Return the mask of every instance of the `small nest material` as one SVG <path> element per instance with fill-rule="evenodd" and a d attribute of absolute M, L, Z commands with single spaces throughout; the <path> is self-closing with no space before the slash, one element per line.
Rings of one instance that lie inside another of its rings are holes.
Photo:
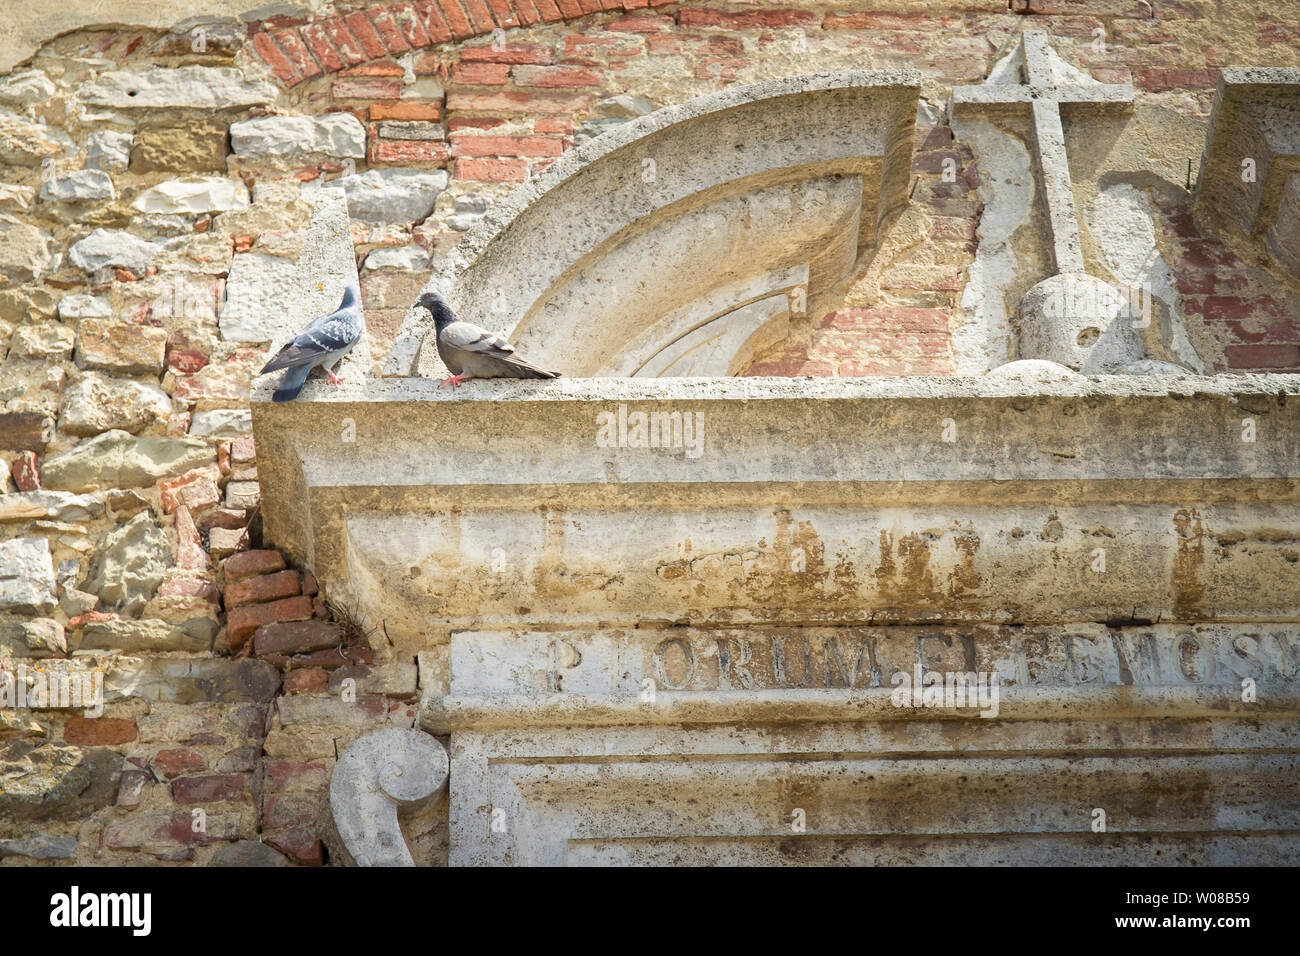
<path fill-rule="evenodd" d="M 325 605 L 334 623 L 339 626 L 343 646 L 371 646 L 371 637 L 375 632 L 375 628 L 367 623 L 363 614 L 353 606 L 345 602 L 326 599 Z"/>

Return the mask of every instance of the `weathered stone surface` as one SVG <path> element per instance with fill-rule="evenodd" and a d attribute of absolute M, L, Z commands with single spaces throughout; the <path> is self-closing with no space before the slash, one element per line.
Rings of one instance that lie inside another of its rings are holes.
<path fill-rule="evenodd" d="M 209 650 L 218 627 L 217 622 L 208 618 L 195 618 L 182 624 L 173 624 L 160 620 L 112 620 L 89 623 L 83 630 L 79 650 L 117 650 L 129 653 L 153 653 L 175 651 L 203 653 Z"/>
<path fill-rule="evenodd" d="M 76 203 L 109 202 L 116 198 L 116 192 L 111 179 L 106 172 L 96 169 L 83 169 L 52 177 L 46 180 L 40 190 L 40 197 L 43 201 L 66 203 Z"/>
<path fill-rule="evenodd" d="M 456 197 L 453 201 L 454 213 L 445 220 L 449 228 L 462 232 L 467 231 L 480 221 L 491 205 L 491 198 L 475 193 L 469 193 Z"/>
<path fill-rule="evenodd" d="M 11 282 L 26 282 L 41 276 L 52 266 L 54 256 L 51 250 L 52 236 L 9 215 L 0 215 L 0 273 Z"/>
<path fill-rule="evenodd" d="M 56 620 L 45 618 L 29 618 L 5 614 L 0 616 L 0 656 L 10 656 L 35 658 L 64 657 L 68 649 L 64 626 Z"/>
<path fill-rule="evenodd" d="M 417 245 L 411 244 L 406 246 L 376 249 L 367 255 L 364 264 L 365 270 L 392 269 L 409 272 L 416 271 L 424 271 L 428 269 L 430 258 L 428 251 Z"/>
<path fill-rule="evenodd" d="M 69 451 L 44 461 L 42 468 L 45 486 L 54 490 L 85 491 L 113 488 L 131 488 L 151 485 L 161 478 L 182 473 L 215 461 L 215 453 L 206 443 L 186 438 L 135 437 L 124 431 L 112 430 L 80 443 Z"/>
<path fill-rule="evenodd" d="M 78 436 L 91 436 L 114 429 L 135 433 L 167 418 L 172 412 L 172 401 L 160 387 L 129 379 L 113 379 L 94 373 L 88 373 L 65 391 L 59 423 L 61 429 Z"/>
<path fill-rule="evenodd" d="M 149 513 L 140 513 L 120 527 L 105 534 L 99 543 L 90 564 L 88 577 L 81 587 L 85 592 L 97 594 L 103 604 L 135 613 L 153 596 L 173 562 L 172 549 L 164 531 L 156 525 Z"/>
<path fill-rule="evenodd" d="M 77 495 L 65 492 L 42 490 L 30 490 L 0 496 L 0 521 L 28 520 L 45 518 L 65 522 L 82 522 L 101 519 L 105 516 L 105 503 L 98 495 Z"/>
<path fill-rule="evenodd" d="M 135 173 L 224 172 L 227 152 L 227 125 L 219 116 L 188 116 L 182 120 L 169 120 L 165 124 L 145 126 L 136 132 L 129 156 L 130 169 Z"/>
<path fill-rule="evenodd" d="M 68 259 L 73 265 L 88 272 L 111 267 L 123 267 L 138 275 L 142 275 L 159 251 L 155 245 L 124 231 L 98 228 L 69 248 Z"/>
<path fill-rule="evenodd" d="M 55 836 L 44 834 L 38 834 L 34 836 L 18 839 L 0 840 L 0 857 L 8 855 L 40 860 L 70 859 L 74 857 L 77 841 L 74 836 Z"/>
<path fill-rule="evenodd" d="M 1037 284 L 1022 298 L 1014 323 L 1019 339 L 1019 354 L 1022 359 L 1057 362 L 1084 374 L 1108 374 L 1143 357 L 1138 325 L 1141 317 L 1130 310 L 1128 297 L 1120 290 L 1087 274 L 1060 273 Z"/>
<path fill-rule="evenodd" d="M 0 183 L 0 210 L 21 212 L 30 208 L 35 198 L 36 192 L 32 187 L 6 183 Z"/>
<path fill-rule="evenodd" d="M 112 311 L 111 307 L 105 298 L 84 294 L 75 294 L 62 298 L 58 304 L 58 314 L 60 319 L 74 323 L 86 318 L 107 319 L 111 317 Z"/>
<path fill-rule="evenodd" d="M 346 190 L 348 210 L 352 218 L 368 222 L 383 223 L 412 223 L 424 220 L 432 213 L 438 194 L 447 187 L 448 175 L 445 170 L 378 169 L 342 178 L 338 182 Z"/>
<path fill-rule="evenodd" d="M 131 133 L 113 130 L 100 130 L 90 134 L 87 140 L 86 168 L 102 170 L 106 172 L 123 172 L 128 168 L 133 138 Z"/>
<path fill-rule="evenodd" d="M 316 159 L 365 158 L 366 129 L 355 116 L 345 111 L 318 116 L 273 116 L 257 117 L 232 124 L 230 128 L 231 147 L 235 155 L 242 159 L 253 162 L 271 160 L 299 164 Z"/>
<path fill-rule="evenodd" d="M 162 214 L 196 214 L 228 211 L 245 207 L 249 204 L 247 190 L 237 181 L 223 177 L 195 177 L 164 182 L 142 193 L 132 201 L 132 207 L 145 213 Z"/>
<path fill-rule="evenodd" d="M 18 538 L 0 542 L 0 610 L 37 613 L 49 613 L 57 603 L 54 572 L 49 543 L 43 538 Z"/>
<path fill-rule="evenodd" d="M 94 368 L 123 374 L 160 373 L 164 363 L 167 335 L 167 329 L 139 324 L 107 321 L 95 318 L 86 318 L 79 323 L 76 347 L 76 363 L 83 368 Z"/>
<path fill-rule="evenodd" d="M 1300 131 L 1295 118 L 1300 107 L 1300 68 L 1232 68 L 1222 70 L 1210 122 L 1210 131 L 1197 184 L 1197 202 L 1249 234 L 1263 235 L 1267 248 L 1294 277 L 1300 277 L 1300 178 Z"/>
<path fill-rule="evenodd" d="M 215 438 L 236 438 L 251 434 L 252 430 L 251 410 L 244 409 L 218 409 L 196 412 L 193 416 L 189 431 L 192 436 Z"/>
<path fill-rule="evenodd" d="M 242 253 L 234 256 L 226 286 L 226 300 L 221 311 L 220 322 L 222 337 L 228 341 L 247 342 L 269 341 L 272 336 L 271 326 L 275 307 L 267 304 L 282 302 L 295 290 L 296 266 L 290 259 L 258 253 Z"/>
<path fill-rule="evenodd" d="M 212 109 L 224 109 L 268 104 L 276 101 L 275 87 L 266 81 L 248 80 L 236 69 L 220 67 L 184 66 L 172 69 L 156 68 L 141 72 L 109 71 L 82 87 L 79 96 L 87 105 L 137 109 L 174 107 Z"/>
<path fill-rule="evenodd" d="M 235 660 L 222 658 L 171 660 L 160 658 L 124 658 L 118 660 L 105 679 L 105 698 L 111 701 L 135 697 L 163 703 L 190 704 L 205 702 L 267 702 L 275 695 L 281 684 L 279 671 L 267 662 L 253 659 Z"/>
<path fill-rule="evenodd" d="M 218 849 L 208 861 L 208 866 L 250 868 L 251 867 L 284 867 L 292 865 L 285 856 L 270 846 L 256 840 L 241 840 Z"/>
<path fill-rule="evenodd" d="M 24 166 L 39 166 L 47 159 L 56 157 L 63 153 L 68 140 L 66 134 L 52 132 L 48 127 L 28 121 L 7 112 L 0 112 L 0 163 Z"/>
<path fill-rule="evenodd" d="M 76 336 L 72 328 L 56 325 L 46 326 L 23 326 L 16 330 L 10 342 L 10 355 L 15 358 L 27 358 L 50 359 L 67 358 L 71 353 Z"/>
<path fill-rule="evenodd" d="M 78 747 L 55 744 L 34 745 L 23 741 L 0 742 L 0 779 L 5 779 L 5 786 L 0 789 L 0 813 L 12 819 L 29 820 L 76 819 L 112 802 L 121 770 L 121 755 L 105 749 L 84 750 Z"/>
<path fill-rule="evenodd" d="M 51 416 L 35 411 L 20 411 L 14 412 L 0 413 L 0 448 L 15 450 L 31 450 L 42 451 L 53 438 L 54 420 Z M 11 370 L 6 366 L 6 373 Z M 53 397 L 57 399 L 57 392 Z"/>
<path fill-rule="evenodd" d="M 6 76 L 0 83 L 0 103 L 9 106 L 21 106 L 42 103 L 55 95 L 56 87 L 46 74 L 38 70 L 28 70 Z"/>

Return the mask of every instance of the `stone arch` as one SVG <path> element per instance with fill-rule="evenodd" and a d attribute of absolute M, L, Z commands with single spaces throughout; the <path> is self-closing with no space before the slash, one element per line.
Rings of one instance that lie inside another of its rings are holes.
<path fill-rule="evenodd" d="M 724 375 L 782 331 L 792 289 L 811 299 L 836 288 L 873 249 L 881 223 L 905 203 L 919 79 L 915 72 L 850 72 L 801 76 L 734 88 L 666 108 L 621 126 L 565 156 L 498 206 L 444 259 L 426 287 L 441 290 L 458 313 L 481 325 L 502 330 L 535 362 L 575 376 Z M 441 373 L 426 311 L 410 310 L 388 357 L 385 374 L 434 376 Z"/>

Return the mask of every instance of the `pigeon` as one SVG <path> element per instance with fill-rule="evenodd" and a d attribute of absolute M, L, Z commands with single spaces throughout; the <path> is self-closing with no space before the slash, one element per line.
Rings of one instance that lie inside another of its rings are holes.
<path fill-rule="evenodd" d="M 453 375 L 437 386 L 451 385 L 453 389 L 469 378 L 492 378 L 549 379 L 559 377 L 559 373 L 544 370 L 515 355 L 513 346 L 503 337 L 467 322 L 458 320 L 444 299 L 436 293 L 424 293 L 416 303 L 428 310 L 434 319 L 438 354 Z"/>
<path fill-rule="evenodd" d="M 275 402 L 290 402 L 299 395 L 309 373 L 316 366 L 323 366 L 331 383 L 336 386 L 345 379 L 335 375 L 333 369 L 341 359 L 359 340 L 363 327 L 358 287 L 349 284 L 345 289 L 340 307 L 334 312 L 316 318 L 299 334 L 287 342 L 258 374 L 263 374 L 285 368 L 289 369 L 272 396 Z"/>

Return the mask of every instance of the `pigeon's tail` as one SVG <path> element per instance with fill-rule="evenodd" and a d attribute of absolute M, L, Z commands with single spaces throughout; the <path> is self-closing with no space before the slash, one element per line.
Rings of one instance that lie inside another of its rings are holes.
<path fill-rule="evenodd" d="M 279 386 L 273 393 L 273 400 L 277 402 L 288 402 L 297 398 L 303 387 L 312 366 L 307 364 L 290 367 L 284 376 Z"/>

